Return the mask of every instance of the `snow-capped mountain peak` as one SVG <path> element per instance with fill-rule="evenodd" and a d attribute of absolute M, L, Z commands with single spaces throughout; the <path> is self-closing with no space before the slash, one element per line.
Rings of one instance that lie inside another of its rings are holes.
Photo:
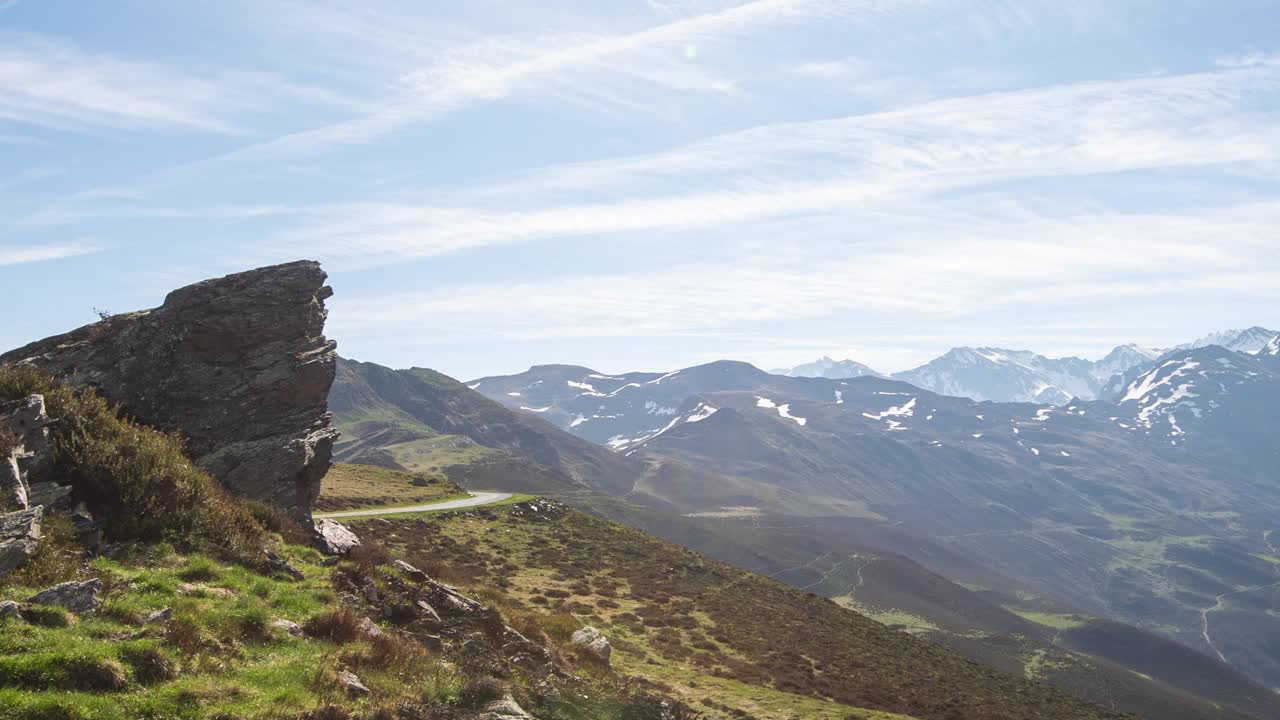
<path fill-rule="evenodd" d="M 770 374 L 792 377 L 812 377 L 832 379 L 846 379 L 867 376 L 879 377 L 883 376 L 865 364 L 847 359 L 837 361 L 828 356 L 823 356 L 816 361 L 787 369 L 773 369 Z"/>
<path fill-rule="evenodd" d="M 1179 346 L 1174 349 L 1195 349 L 1215 345 L 1220 346 L 1233 351 L 1252 354 L 1256 353 L 1266 347 L 1277 335 L 1276 331 L 1256 326 L 1245 329 L 1228 330 L 1209 334 L 1192 342 Z"/>

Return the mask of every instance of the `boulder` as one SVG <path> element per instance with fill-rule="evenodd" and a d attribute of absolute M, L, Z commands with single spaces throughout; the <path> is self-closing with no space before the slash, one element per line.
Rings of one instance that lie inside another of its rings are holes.
<path fill-rule="evenodd" d="M 26 603 L 42 605 L 60 606 L 70 611 L 80 613 L 95 610 L 99 604 L 98 594 L 101 589 L 101 581 L 96 578 L 81 582 L 66 582 L 56 585 L 26 599 Z"/>
<path fill-rule="evenodd" d="M 353 696 L 365 696 L 370 694 L 370 689 L 364 685 L 358 676 L 348 671 L 337 671 L 337 678 L 338 684 L 349 694 Z"/>
<path fill-rule="evenodd" d="M 507 696 L 486 705 L 482 713 L 478 716 L 476 720 L 535 720 L 508 694 Z"/>
<path fill-rule="evenodd" d="M 15 511 L 0 515 L 0 578 L 24 564 L 36 552 L 41 534 L 41 526 L 43 519 L 43 506 L 37 506 L 25 510 Z"/>
<path fill-rule="evenodd" d="M 12 601 L 0 602 L 0 620 L 20 617 L 21 606 L 17 603 Z"/>
<path fill-rule="evenodd" d="M 314 522 L 315 538 L 316 546 L 323 552 L 330 555 L 344 555 L 360 544 L 359 538 L 350 530 L 338 522 L 327 519 Z"/>
<path fill-rule="evenodd" d="M 63 335 L 39 341 L 0 356 L 0 364 L 27 364 L 45 369 L 77 387 L 93 387 L 135 419 L 162 430 L 180 432 L 194 461 L 237 493 L 284 509 L 307 523 L 330 462 L 335 432 L 326 399 L 335 373 L 335 344 L 324 337 L 325 301 L 332 293 L 318 262 L 302 261 L 230 275 L 173 291 L 157 309 L 119 314 Z"/>
<path fill-rule="evenodd" d="M 570 642 L 574 645 L 582 648 L 602 663 L 609 664 L 611 658 L 612 648 L 607 638 L 596 628 L 589 626 L 576 631 L 570 638 Z"/>

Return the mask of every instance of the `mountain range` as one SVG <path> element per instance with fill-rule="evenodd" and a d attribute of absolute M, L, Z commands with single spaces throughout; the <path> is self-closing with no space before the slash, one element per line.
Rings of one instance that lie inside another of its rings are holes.
<path fill-rule="evenodd" d="M 1266 718 L 1276 698 L 1262 687 L 1280 685 L 1280 636 L 1268 629 L 1280 605 L 1280 558 L 1271 546 L 1272 519 L 1280 508 L 1275 445 L 1269 438 L 1280 396 L 1279 340 L 1250 354 L 1216 346 L 1176 349 L 1131 368 L 1097 399 L 1060 405 L 980 401 L 935 393 L 898 380 L 873 376 L 842 379 L 779 376 L 739 362 L 721 361 L 675 371 L 608 374 L 573 365 L 536 366 L 523 373 L 457 382 L 426 369 L 396 370 L 341 359 L 331 404 L 344 435 L 338 458 L 442 472 L 466 486 L 549 491 L 581 507 L 819 594 L 998 667 L 1018 670 L 1039 653 L 1069 652 L 1090 668 L 1087 682 L 1079 672 L 1046 673 L 1045 679 L 1095 700 L 1116 683 L 1106 668 L 1139 673 L 1217 704 L 1245 702 Z M 1123 701 L 1142 715 L 1161 704 L 1147 687 Z"/>
<path fill-rule="evenodd" d="M 1098 430 L 1076 406 L 1068 412 L 1028 405 L 1002 406 L 934 395 L 895 381 L 873 378 L 838 381 L 773 376 L 743 363 L 722 361 L 672 373 L 635 373 L 611 377 L 577 366 L 545 366 L 513 378 L 486 378 L 465 385 L 423 369 L 394 370 L 341 359 L 331 406 L 347 439 L 338 445 L 338 457 L 443 473 L 467 486 L 519 490 L 531 485 L 598 514 L 833 599 L 905 632 L 922 635 L 981 662 L 1048 682 L 1088 699 L 1156 718 L 1233 716 L 1231 707 L 1266 718 L 1276 699 L 1263 685 L 1213 658 L 1138 627 L 1113 621 L 1104 601 L 1087 605 L 1060 589 L 1091 562 L 1108 573 L 1109 552 L 1096 548 L 1068 568 L 1055 556 L 1047 577 L 1025 572 L 1021 562 L 1044 563 L 1034 548 L 1018 557 L 1031 532 L 1055 532 L 1070 516 L 1087 517 L 1091 501 L 1056 477 L 1067 453 L 1061 437 L 1080 425 Z M 630 415 L 635 428 L 660 421 L 663 427 L 625 445 L 585 443 L 571 432 L 608 434 Z M 573 423 L 581 413 L 554 409 L 578 399 L 608 406 L 588 422 Z M 975 438 L 980 427 L 1034 437 L 1035 446 Z M 390 431 L 413 431 L 386 446 L 385 455 L 375 446 Z M 1257 558 L 1244 572 L 1272 572 L 1270 563 Z M 1034 519 L 1033 507 L 1074 506 Z M 993 533 L 990 547 L 964 539 Z M 1230 631 L 1214 628 L 1213 639 L 1224 644 Z M 991 487 L 992 471 L 1007 463 L 1020 466 L 1004 469 Z M 1128 436 L 1134 445 L 1147 442 L 1141 433 Z M 532 448 L 541 448 L 540 461 L 529 459 Z"/>
<path fill-rule="evenodd" d="M 1133 344 L 1118 346 L 1102 359 L 1094 361 L 1074 357 L 1051 358 L 1029 351 L 987 347 L 958 347 L 920 367 L 890 375 L 883 375 L 860 363 L 850 360 L 837 361 L 824 357 L 813 363 L 773 372 L 778 375 L 843 379 L 868 375 L 891 377 L 937 393 L 1000 402 L 1032 402 L 1061 405 L 1075 400 L 1094 400 L 1101 396 L 1112 379 L 1136 368 L 1146 368 L 1166 353 L 1217 345 L 1236 352 L 1256 353 L 1277 336 L 1277 332 L 1254 326 L 1248 329 L 1220 331 L 1172 348 L 1148 348 Z"/>
<path fill-rule="evenodd" d="M 1280 636 L 1266 629 L 1280 606 L 1280 572 L 1271 538 L 1280 497 L 1276 481 L 1280 447 L 1274 438 L 1280 394 L 1280 340 L 1226 346 L 1192 343 L 1145 361 L 1097 389 L 1098 398 L 1059 405 L 981 401 L 931 392 L 898 380 L 867 376 L 845 380 L 778 376 L 741 363 L 723 361 L 672 372 L 606 375 L 578 366 L 539 366 L 518 375 L 476 379 L 467 386 L 516 412 L 547 421 L 647 467 L 625 498 L 724 526 L 764 522 L 802 534 L 820 551 L 794 582 L 837 597 L 853 584 L 846 548 L 831 539 L 856 527 L 866 540 L 963 585 L 991 587 L 983 572 L 1014 579 L 1022 592 L 1042 597 L 1083 616 L 1123 621 L 1197 648 L 1273 686 L 1280 685 Z M 961 569 L 954 557 L 967 557 L 970 569 Z"/>

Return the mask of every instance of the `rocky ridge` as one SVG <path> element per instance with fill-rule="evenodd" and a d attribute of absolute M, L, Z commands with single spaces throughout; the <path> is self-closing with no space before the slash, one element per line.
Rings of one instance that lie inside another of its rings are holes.
<path fill-rule="evenodd" d="M 324 337 L 325 301 L 333 293 L 318 262 L 299 261 L 208 280 L 171 292 L 159 308 L 105 317 L 102 321 L 0 355 L 0 365 L 26 364 L 40 368 L 77 387 L 92 387 L 145 425 L 181 433 L 193 460 L 234 492 L 286 510 L 297 519 L 308 521 L 330 459 L 336 434 L 327 407 L 327 396 L 334 377 L 335 343 Z M 0 482 L 12 489 L 12 468 L 0 463 Z"/>

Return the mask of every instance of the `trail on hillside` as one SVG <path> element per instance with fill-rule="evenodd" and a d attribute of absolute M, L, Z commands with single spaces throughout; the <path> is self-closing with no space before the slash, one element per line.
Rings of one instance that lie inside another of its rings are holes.
<path fill-rule="evenodd" d="M 476 492 L 467 498 L 416 505 L 386 508 L 344 511 L 315 514 L 316 519 L 331 519 L 422 512 L 440 510 L 460 509 L 490 505 L 510 499 L 515 494 L 496 492 Z"/>
<path fill-rule="evenodd" d="M 1225 598 L 1232 596 L 1271 588 L 1280 587 L 1280 582 L 1272 584 L 1252 587 L 1221 594 L 1216 597 L 1215 605 L 1201 610 L 1202 624 L 1202 636 L 1207 644 L 1217 655 L 1224 664 L 1232 665 L 1214 643 L 1210 634 L 1209 614 L 1223 609 Z"/>

